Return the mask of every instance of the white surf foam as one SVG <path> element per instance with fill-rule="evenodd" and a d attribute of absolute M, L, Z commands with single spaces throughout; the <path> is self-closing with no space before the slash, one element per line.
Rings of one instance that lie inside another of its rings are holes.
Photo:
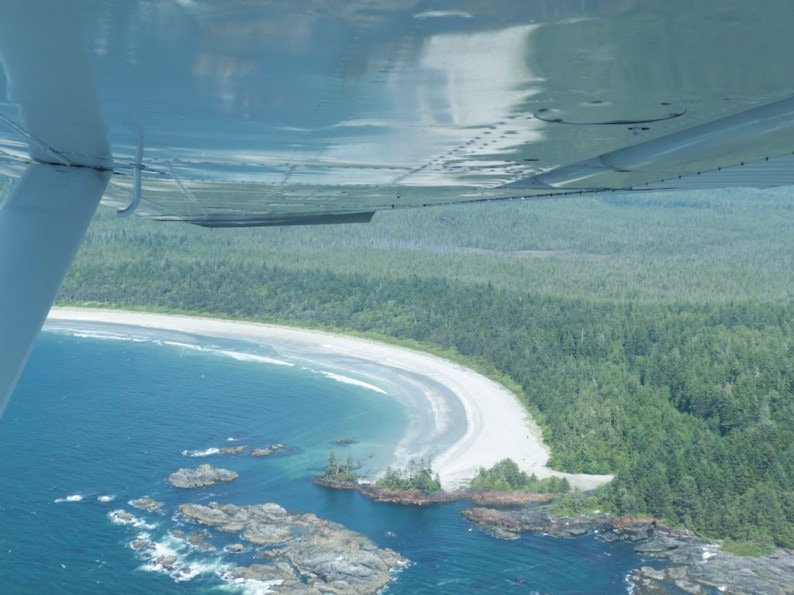
<path fill-rule="evenodd" d="M 335 373 L 326 371 L 322 371 L 321 374 L 328 378 L 342 383 L 359 386 L 382 394 L 389 394 L 384 390 L 371 384 L 352 378 Z"/>
<path fill-rule="evenodd" d="M 152 541 L 152 547 L 142 550 L 138 550 L 138 554 L 147 560 L 145 564 L 141 566 L 142 570 L 167 574 L 176 582 L 187 582 L 198 576 L 213 574 L 218 574 L 221 564 L 220 560 L 214 557 L 203 560 L 189 560 L 185 552 L 190 549 L 184 541 L 167 534 L 160 542 Z M 172 562 L 167 564 L 162 562 Z"/>
<path fill-rule="evenodd" d="M 142 519 L 122 509 L 119 509 L 109 512 L 107 516 L 115 524 L 132 526 L 137 528 L 151 530 L 155 529 L 157 525 L 149 523 Z"/>
<path fill-rule="evenodd" d="M 198 344 L 182 342 L 167 340 L 155 340 L 154 343 L 162 345 L 203 352 L 212 351 L 212 350 L 208 348 Z"/>
<path fill-rule="evenodd" d="M 204 457 L 219 454 L 221 449 L 214 447 L 212 447 L 204 450 L 184 450 L 180 453 L 184 456 L 193 457 Z"/>
<path fill-rule="evenodd" d="M 191 343 L 163 340 L 165 341 L 154 341 L 159 344 L 164 345 L 226 357 L 241 361 L 283 366 L 291 367 L 295 365 L 290 362 L 266 356 L 215 347 Z"/>
<path fill-rule="evenodd" d="M 127 342 L 145 342 L 150 340 L 144 336 L 132 334 L 101 330 L 87 330 L 83 328 L 79 329 L 71 328 L 55 329 L 54 332 L 62 332 L 70 335 L 76 338 L 107 340 Z"/>
<path fill-rule="evenodd" d="M 268 581 L 261 581 L 252 579 L 236 578 L 231 578 L 227 570 L 223 569 L 216 574 L 227 583 L 219 589 L 226 591 L 231 591 L 245 595 L 266 595 L 273 592 L 272 587 L 280 586 L 284 582 L 281 578 Z"/>
<path fill-rule="evenodd" d="M 276 359 L 270 357 L 247 353 L 245 353 L 229 350 L 216 350 L 216 352 L 222 355 L 241 361 L 260 363 L 290 367 L 292 367 L 296 364 L 282 360 Z"/>

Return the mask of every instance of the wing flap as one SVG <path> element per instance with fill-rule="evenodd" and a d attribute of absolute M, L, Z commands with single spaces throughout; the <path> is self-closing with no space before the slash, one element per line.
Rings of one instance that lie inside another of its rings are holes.
<path fill-rule="evenodd" d="M 662 180 L 687 177 L 775 157 L 791 153 L 794 143 L 794 97 L 787 98 L 733 115 L 571 164 L 555 168 L 547 172 L 508 184 L 509 188 L 559 188 L 593 190 L 617 190 L 634 188 Z M 727 184 L 732 178 L 724 177 Z"/>

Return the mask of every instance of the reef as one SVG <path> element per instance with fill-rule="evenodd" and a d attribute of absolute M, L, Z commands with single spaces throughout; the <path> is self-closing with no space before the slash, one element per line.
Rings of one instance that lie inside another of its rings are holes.
<path fill-rule="evenodd" d="M 266 457 L 276 453 L 280 451 L 286 450 L 286 446 L 280 443 L 276 443 L 265 447 L 255 448 L 251 450 L 250 456 L 255 457 Z"/>
<path fill-rule="evenodd" d="M 178 508 L 183 519 L 215 528 L 222 532 L 238 534 L 253 547 L 264 547 L 261 553 L 264 562 L 250 565 L 229 567 L 222 577 L 227 580 L 249 579 L 266 583 L 272 592 L 316 594 L 323 593 L 350 594 L 379 592 L 391 579 L 391 570 L 407 565 L 407 561 L 394 551 L 376 546 L 369 539 L 338 524 L 320 518 L 313 514 L 293 514 L 274 503 L 245 506 L 212 503 L 208 505 L 184 504 Z M 245 547 L 236 543 L 231 551 L 241 551 Z"/>
<path fill-rule="evenodd" d="M 134 507 L 142 510 L 151 511 L 159 509 L 163 504 L 150 498 L 139 498 L 129 501 L 129 504 Z"/>
<path fill-rule="evenodd" d="M 181 468 L 169 476 L 168 480 L 174 487 L 183 488 L 193 488 L 213 485 L 218 482 L 228 482 L 232 481 L 238 477 L 237 473 L 230 470 L 219 468 L 215 468 L 208 464 L 203 464 L 194 469 L 186 468 Z"/>

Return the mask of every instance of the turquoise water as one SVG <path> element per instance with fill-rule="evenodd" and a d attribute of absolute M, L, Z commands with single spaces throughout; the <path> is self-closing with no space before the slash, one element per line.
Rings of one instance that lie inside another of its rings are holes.
<path fill-rule="evenodd" d="M 0 593 L 9 594 L 48 591 L 63 593 L 199 593 L 217 591 L 223 584 L 214 571 L 223 564 L 241 560 L 229 554 L 184 549 L 167 535 L 179 520 L 173 518 L 178 503 L 215 501 L 242 504 L 275 502 L 294 512 L 312 512 L 367 535 L 380 546 L 393 548 L 413 562 L 389 587 L 387 593 L 610 593 L 626 591 L 625 574 L 643 562 L 626 544 L 606 544 L 591 536 L 569 540 L 527 535 L 516 541 L 500 541 L 483 534 L 459 515 L 462 503 L 418 508 L 374 503 L 356 493 L 328 491 L 311 485 L 311 477 L 321 472 L 331 449 L 344 458 L 349 454 L 371 469 L 387 464 L 410 419 L 400 402 L 368 387 L 332 380 L 316 369 L 267 363 L 267 358 L 281 359 L 265 346 L 180 335 L 92 327 L 87 332 L 63 329 L 42 334 L 0 426 Z M 128 544 L 142 532 L 180 555 L 180 562 L 205 571 L 182 583 L 150 566 Z M 239 472 L 236 482 L 188 491 L 172 488 L 165 479 L 176 469 L 205 462 Z M 266 446 L 280 441 L 292 449 L 290 453 L 261 459 L 242 455 L 187 456 L 230 445 Z M 162 513 L 145 513 L 128 506 L 128 500 L 145 496 L 164 502 Z M 121 509 L 135 514 L 140 526 L 114 523 L 108 513 Z M 346 448 L 332 445 L 339 438 L 354 438 L 359 442 Z"/>

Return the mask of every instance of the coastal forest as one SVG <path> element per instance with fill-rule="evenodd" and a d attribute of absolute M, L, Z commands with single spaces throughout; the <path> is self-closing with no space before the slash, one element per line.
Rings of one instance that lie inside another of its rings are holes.
<path fill-rule="evenodd" d="M 789 191 L 734 190 L 708 192 L 612 194 L 379 213 L 370 224 L 314 227 L 212 230 L 133 217 L 121 219 L 110 209 L 101 208 L 59 296 L 60 305 L 119 307 L 272 322 L 354 333 L 423 349 L 460 361 L 505 384 L 522 399 L 541 427 L 552 454 L 550 465 L 564 472 L 615 473 L 615 480 L 595 493 L 594 505 L 621 514 L 648 515 L 707 537 L 724 538 L 763 549 L 794 546 L 794 200 Z"/>

